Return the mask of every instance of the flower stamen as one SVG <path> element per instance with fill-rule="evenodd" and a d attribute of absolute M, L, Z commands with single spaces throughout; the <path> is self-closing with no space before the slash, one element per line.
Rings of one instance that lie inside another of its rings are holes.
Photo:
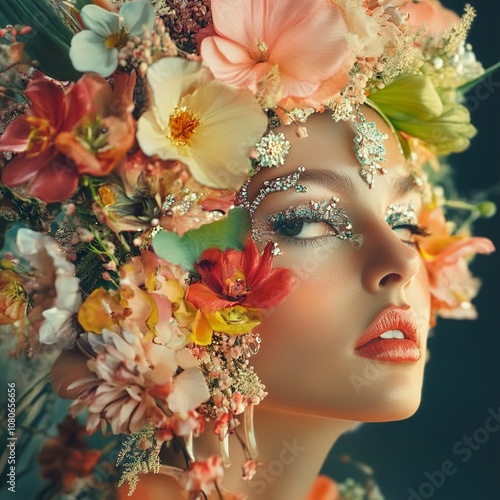
<path fill-rule="evenodd" d="M 191 137 L 195 134 L 197 129 L 200 124 L 200 119 L 193 113 L 184 106 L 182 107 L 176 106 L 173 113 L 170 116 L 168 126 L 169 124 L 170 133 L 168 137 L 176 146 L 184 146 L 189 144 Z"/>
<path fill-rule="evenodd" d="M 120 49 L 126 46 L 129 39 L 129 34 L 124 28 L 120 28 L 120 31 L 107 36 L 105 40 L 105 44 L 108 49 L 114 49 L 112 48 Z"/>

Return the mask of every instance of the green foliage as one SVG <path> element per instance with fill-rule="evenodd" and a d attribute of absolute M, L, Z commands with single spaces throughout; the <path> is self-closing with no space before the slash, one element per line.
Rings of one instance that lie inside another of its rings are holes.
<path fill-rule="evenodd" d="M 71 28 L 70 18 L 65 13 L 64 6 L 56 7 L 54 3 L 49 0 L 1 0 L 0 5 L 0 27 L 9 24 L 15 25 L 30 26 L 33 30 L 24 36 L 19 36 L 18 40 L 25 43 L 25 51 L 32 60 L 38 61 L 40 70 L 49 76 L 62 81 L 69 80 L 76 81 L 81 74 L 74 69 L 69 56 L 69 49 L 74 32 Z"/>
<path fill-rule="evenodd" d="M 117 460 L 117 465 L 123 463 L 123 472 L 117 486 L 120 486 L 126 482 L 129 484 L 129 495 L 136 489 L 140 474 L 145 474 L 149 472 L 153 472 L 158 473 L 160 465 L 159 453 L 159 449 L 156 445 L 155 431 L 152 426 L 148 424 L 138 432 L 132 434 L 126 438 L 119 453 Z M 151 442 L 151 448 L 144 449 L 140 446 L 145 442 Z"/>
<path fill-rule="evenodd" d="M 200 228 L 188 231 L 181 236 L 167 231 L 160 231 L 153 239 L 153 248 L 158 256 L 173 264 L 182 266 L 185 270 L 194 270 L 194 263 L 198 262 L 203 251 L 210 248 L 217 248 L 223 251 L 230 248 L 239 250 L 243 250 L 245 243 L 250 231 L 251 221 L 248 213 L 243 207 L 234 207 L 225 219 L 201 226 Z"/>

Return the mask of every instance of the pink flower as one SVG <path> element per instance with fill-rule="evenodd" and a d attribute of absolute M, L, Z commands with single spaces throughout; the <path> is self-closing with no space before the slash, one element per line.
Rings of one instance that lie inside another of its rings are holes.
<path fill-rule="evenodd" d="M 472 276 L 468 268 L 467 259 L 477 253 L 488 254 L 495 250 L 492 243 L 488 238 L 471 237 L 464 235 L 451 235 L 448 230 L 443 212 L 440 208 L 429 211 L 423 211 L 420 218 L 420 223 L 424 225 L 430 233 L 430 237 L 418 237 L 420 250 L 424 259 L 429 278 L 431 297 L 431 305 L 434 313 L 446 318 L 463 319 L 475 319 L 477 315 L 476 310 L 470 301 L 476 296 L 481 282 Z M 431 322 L 435 323 L 435 318 L 432 318 Z"/>
<path fill-rule="evenodd" d="M 334 3 L 323 0 L 310 0 L 306 2 L 287 0 L 245 0 L 238 2 L 231 0 L 211 0 L 213 24 L 199 32 L 197 39 L 202 57 L 216 77 L 234 85 L 264 94 L 264 100 L 274 100 L 287 109 L 299 106 L 319 106 L 337 94 L 348 81 L 347 61 L 349 53 L 345 36 L 348 31 L 342 11 Z"/>
<path fill-rule="evenodd" d="M 191 494 L 196 494 L 202 491 L 206 494 L 210 493 L 214 488 L 215 484 L 219 484 L 222 479 L 224 471 L 223 472 L 222 458 L 219 456 L 212 456 L 202 462 L 193 462 L 180 478 L 180 485 Z"/>
<path fill-rule="evenodd" d="M 405 0 L 396 0 L 396 5 L 398 5 L 400 12 L 409 14 L 409 25 L 417 29 L 426 28 L 421 38 L 425 39 L 431 37 L 439 37 L 454 25 L 458 25 L 460 21 L 459 16 L 451 10 L 446 8 L 437 0 L 421 0 L 417 2 Z"/>

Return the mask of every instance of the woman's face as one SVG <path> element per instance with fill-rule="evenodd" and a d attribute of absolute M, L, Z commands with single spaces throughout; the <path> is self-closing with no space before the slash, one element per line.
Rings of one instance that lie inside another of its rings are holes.
<path fill-rule="evenodd" d="M 261 348 L 253 363 L 269 394 L 264 403 L 269 407 L 359 421 L 386 421 L 406 418 L 415 412 L 420 402 L 430 314 L 430 297 L 426 271 L 417 248 L 413 244 L 412 224 L 420 209 L 420 192 L 413 182 L 396 140 L 384 122 L 370 109 L 364 109 L 366 120 L 375 122 L 379 131 L 387 133 L 386 175 L 376 174 L 374 186 L 371 190 L 359 174 L 359 164 L 353 151 L 354 132 L 350 123 L 334 123 L 328 114 L 310 116 L 307 123 L 308 138 L 298 139 L 293 126 L 275 130 L 284 133 L 292 145 L 285 164 L 277 169 L 265 168 L 253 178 L 249 190 L 249 200 L 255 198 L 264 181 L 287 176 L 302 166 L 306 169 L 298 183 L 307 187 L 307 192 L 297 192 L 293 189 L 268 194 L 254 213 L 254 224 L 259 242 L 275 241 L 283 253 L 275 258 L 273 265 L 293 269 L 297 277 L 294 289 L 281 305 L 273 309 L 257 329 L 262 339 Z M 324 208 L 332 197 L 339 198 L 336 208 L 342 208 L 351 224 L 355 238 L 343 240 L 334 234 L 345 233 L 345 227 L 340 227 Z M 396 337 L 403 333 L 405 339 L 379 339 L 379 335 L 388 330 L 398 330 Z M 309 214 L 301 219 L 290 207 L 299 208 L 298 214 Z M 382 321 L 374 325 L 382 313 Z"/>

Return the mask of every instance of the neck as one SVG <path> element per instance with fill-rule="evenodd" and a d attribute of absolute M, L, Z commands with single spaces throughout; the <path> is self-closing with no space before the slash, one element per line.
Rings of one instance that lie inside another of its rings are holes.
<path fill-rule="evenodd" d="M 226 469 L 223 484 L 229 491 L 246 493 L 249 499 L 273 500 L 279 498 L 286 498 L 292 500 L 303 500 L 312 486 L 330 449 L 340 435 L 357 424 L 352 422 L 288 412 L 281 410 L 257 407 L 255 413 L 255 433 L 259 455 L 258 460 L 261 464 L 254 478 L 250 481 L 242 481 L 241 465 L 245 460 L 242 447 L 235 436 L 230 437 L 230 458 L 233 465 Z M 218 452 L 218 438 L 207 431 L 196 443 L 195 452 L 197 458 L 202 459 Z M 237 429 L 242 436 L 241 426 Z"/>

